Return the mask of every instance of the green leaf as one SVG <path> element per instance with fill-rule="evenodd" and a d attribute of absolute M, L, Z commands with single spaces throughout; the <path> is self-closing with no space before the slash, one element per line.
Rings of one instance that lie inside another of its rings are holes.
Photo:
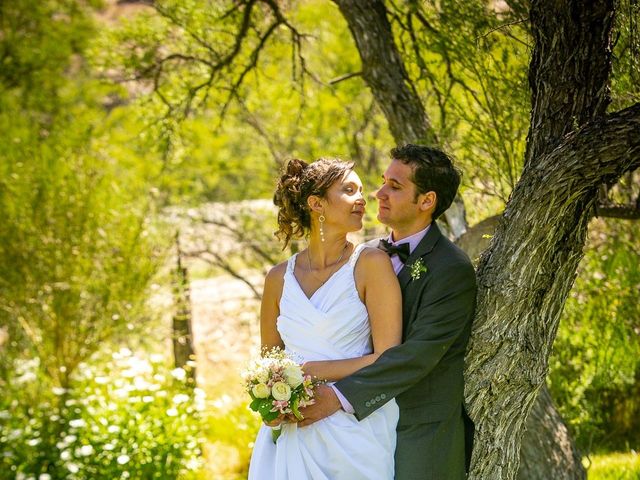
<path fill-rule="evenodd" d="M 256 398 L 251 402 L 249 406 L 251 410 L 258 412 L 260 409 L 261 404 L 263 403 L 263 399 L 260 399 Z"/>
<path fill-rule="evenodd" d="M 298 420 L 303 420 L 304 417 L 302 415 L 299 410 L 299 405 L 300 401 L 298 396 L 297 396 L 293 399 L 291 407 L 294 415 Z"/>

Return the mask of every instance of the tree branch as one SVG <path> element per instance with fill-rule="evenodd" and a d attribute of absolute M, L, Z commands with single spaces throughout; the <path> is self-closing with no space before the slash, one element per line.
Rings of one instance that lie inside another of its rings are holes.
<path fill-rule="evenodd" d="M 640 209 L 638 206 L 631 204 L 626 205 L 614 204 L 598 204 L 595 209 L 595 216 L 599 217 L 616 218 L 630 220 L 636 220 L 640 219 Z"/>
<path fill-rule="evenodd" d="M 625 173 L 640 168 L 640 102 L 632 106 L 589 123 L 578 130 L 567 135 L 556 149 L 547 155 L 542 157 L 533 170 L 539 172 L 548 172 L 553 169 L 553 162 L 563 162 L 557 169 L 563 172 L 562 177 L 566 178 L 578 176 L 582 179 L 581 185 L 585 188 L 595 189 L 601 184 L 614 182 Z"/>

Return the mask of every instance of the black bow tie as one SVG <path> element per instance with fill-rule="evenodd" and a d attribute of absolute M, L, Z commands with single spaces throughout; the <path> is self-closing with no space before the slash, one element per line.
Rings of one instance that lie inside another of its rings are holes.
<path fill-rule="evenodd" d="M 397 254 L 402 262 L 404 264 L 410 255 L 410 247 L 409 243 L 403 243 L 396 245 L 394 245 L 387 241 L 388 240 L 381 239 L 378 244 L 378 248 L 385 252 L 390 256 Z"/>

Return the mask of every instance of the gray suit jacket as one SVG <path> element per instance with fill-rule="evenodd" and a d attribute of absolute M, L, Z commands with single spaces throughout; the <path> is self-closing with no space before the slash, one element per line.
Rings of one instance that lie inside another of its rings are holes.
<path fill-rule="evenodd" d="M 476 285 L 474 268 L 465 253 L 444 237 L 434 222 L 425 236 L 413 252 L 398 275 L 403 297 L 403 343 L 386 351 L 376 362 L 339 381 L 334 384 L 352 405 L 357 419 L 363 419 L 393 398 L 397 401 L 400 411 L 396 457 L 396 479 L 445 478 L 464 478 L 464 468 L 470 457 L 470 444 L 465 454 L 465 435 L 473 437 L 472 424 L 464 412 L 463 401 L 463 363 L 475 307 Z M 427 270 L 418 278 L 412 278 L 410 266 L 420 259 Z M 410 456 L 400 450 L 408 448 L 414 450 Z"/>

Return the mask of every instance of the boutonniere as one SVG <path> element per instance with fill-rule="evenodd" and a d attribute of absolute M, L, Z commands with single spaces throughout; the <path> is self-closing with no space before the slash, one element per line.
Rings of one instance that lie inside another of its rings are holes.
<path fill-rule="evenodd" d="M 410 265 L 409 264 L 411 279 L 416 280 L 421 278 L 422 274 L 427 272 L 427 268 L 424 263 L 422 258 L 419 258 Z"/>

